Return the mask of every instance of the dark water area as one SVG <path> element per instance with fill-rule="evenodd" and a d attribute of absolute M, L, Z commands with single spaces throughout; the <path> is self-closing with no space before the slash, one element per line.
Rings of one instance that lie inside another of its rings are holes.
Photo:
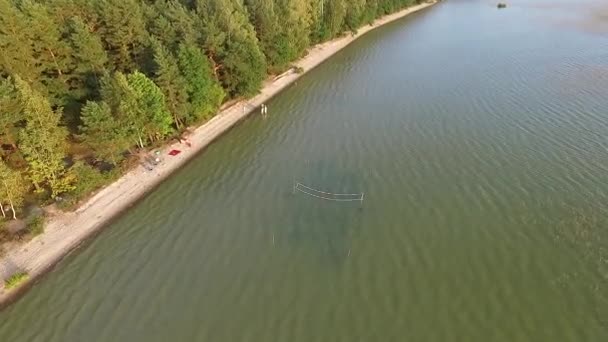
<path fill-rule="evenodd" d="M 87 247 L 69 257 L 19 301 L 0 313 L 0 341 L 56 342 L 77 341 L 291 341 L 295 342 L 412 341 L 527 342 L 608 341 L 608 225 L 608 33 L 601 19 L 605 1 L 511 1 L 507 9 L 497 11 L 495 1 L 450 0 L 369 33 L 307 75 L 269 103 L 269 117 L 254 116 L 236 127 L 108 228 Z M 362 208 L 357 202 L 330 202 L 292 192 L 294 180 L 329 192 L 366 193 Z"/>

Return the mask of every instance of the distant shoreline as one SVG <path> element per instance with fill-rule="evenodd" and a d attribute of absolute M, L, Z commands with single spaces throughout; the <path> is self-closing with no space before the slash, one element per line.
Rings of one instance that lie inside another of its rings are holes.
<path fill-rule="evenodd" d="M 259 94 L 252 98 L 240 101 L 221 111 L 213 118 L 201 126 L 194 129 L 189 138 L 190 147 L 185 143 L 172 143 L 160 149 L 163 161 L 150 172 L 140 165 L 128 172 L 115 182 L 99 191 L 73 212 L 61 213 L 48 218 L 44 233 L 23 244 L 11 246 L 0 259 L 0 279 L 4 280 L 17 271 L 27 271 L 29 278 L 11 291 L 4 289 L 4 283 L 0 282 L 0 308 L 9 304 L 28 289 L 35 281 L 72 251 L 90 238 L 110 221 L 133 205 L 159 184 L 237 123 L 259 108 L 263 104 L 305 74 L 364 34 L 376 28 L 438 3 L 434 1 L 410 7 L 377 20 L 373 24 L 361 27 L 355 35 L 347 35 L 311 48 L 306 56 L 294 63 L 294 69 L 282 75 L 267 80 Z M 181 150 L 175 157 L 167 154 L 172 150 Z"/>

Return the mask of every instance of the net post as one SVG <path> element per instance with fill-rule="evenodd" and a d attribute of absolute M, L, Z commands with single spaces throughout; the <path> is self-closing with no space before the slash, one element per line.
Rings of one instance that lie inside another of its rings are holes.
<path fill-rule="evenodd" d="M 364 197 L 365 192 L 364 194 L 364 192 L 361 194 L 360 202 L 360 206 L 362 209 Z"/>

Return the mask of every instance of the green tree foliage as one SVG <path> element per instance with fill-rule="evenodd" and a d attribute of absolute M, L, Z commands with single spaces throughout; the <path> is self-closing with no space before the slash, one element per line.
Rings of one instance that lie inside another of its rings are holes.
<path fill-rule="evenodd" d="M 98 158 L 116 164 L 122 159 L 123 153 L 133 145 L 128 135 L 127 128 L 118 120 L 113 115 L 111 109 L 107 103 L 103 102 L 94 102 L 90 101 L 82 108 L 82 125 L 80 129 L 82 133 L 81 137 L 87 145 L 88 145 Z"/>
<path fill-rule="evenodd" d="M 73 71 L 73 75 L 70 86 L 74 94 L 72 96 L 76 98 L 91 97 L 95 94 L 95 90 L 98 85 L 98 77 L 103 73 L 104 69 L 108 62 L 108 57 L 106 52 L 103 47 L 100 37 L 92 33 L 92 29 L 88 27 L 84 21 L 78 17 L 74 17 L 69 22 L 69 39 L 72 50 L 75 63 Z"/>
<path fill-rule="evenodd" d="M 0 0 L 0 52 L 0 74 L 5 76 L 19 74 L 25 79 L 38 80 L 39 76 L 31 62 L 33 58 L 28 35 L 28 24 L 26 17 L 12 0 Z"/>
<path fill-rule="evenodd" d="M 62 33 L 60 27 L 51 13 L 48 7 L 40 3 L 29 0 L 20 2 L 21 10 L 25 17 L 27 24 L 27 36 L 31 51 L 30 52 L 33 59 L 29 64 L 34 66 L 38 74 L 35 80 L 28 79 L 29 82 L 37 85 L 36 89 L 50 95 L 50 98 L 53 104 L 62 104 L 69 95 L 66 72 L 72 64 L 69 46 L 66 41 L 62 39 Z"/>
<path fill-rule="evenodd" d="M 271 66 L 276 66 L 284 63 L 285 58 L 281 56 L 282 49 L 279 47 L 287 43 L 278 41 L 281 30 L 279 26 L 279 20 L 277 12 L 275 10 L 275 0 L 246 0 L 245 3 L 250 14 L 252 24 L 254 25 L 260 46 L 268 61 Z"/>
<path fill-rule="evenodd" d="M 61 203 L 60 201 L 61 207 L 70 209 L 77 205 L 79 201 L 91 194 L 94 191 L 115 180 L 116 174 L 116 170 L 108 172 L 100 172 L 97 168 L 82 161 L 76 161 L 71 169 L 78 179 L 73 190 L 66 194 L 64 199 Z"/>
<path fill-rule="evenodd" d="M 135 72 L 127 76 L 128 83 L 131 89 L 133 96 L 134 103 L 129 103 L 128 106 L 131 111 L 133 125 L 138 131 L 143 133 L 148 139 L 148 141 L 156 141 L 165 137 L 172 132 L 172 117 L 166 106 L 165 98 L 160 88 L 150 79 L 140 72 Z"/>
<path fill-rule="evenodd" d="M 73 180 L 67 172 L 63 162 L 66 155 L 66 143 L 67 131 L 59 126 L 60 118 L 60 113 L 52 109 L 47 99 L 33 89 L 23 79 L 15 78 L 15 86 L 19 93 L 22 102 L 25 122 L 25 126 L 20 133 L 20 147 L 28 163 L 28 175 L 34 186 L 40 192 L 45 185 L 49 188 L 53 197 L 71 189 Z"/>
<path fill-rule="evenodd" d="M 345 24 L 348 29 L 352 31 L 356 31 L 358 27 L 360 27 L 366 18 L 364 14 L 365 10 L 366 0 L 351 0 L 349 5 L 347 7 L 345 17 Z"/>
<path fill-rule="evenodd" d="M 151 6 L 145 7 L 145 13 L 149 34 L 160 42 L 171 51 L 175 51 L 180 43 L 194 44 L 201 39 L 200 24 L 199 18 L 177 1 L 170 1 L 158 0 Z"/>
<path fill-rule="evenodd" d="M 2 53 L 0 60 L 0 74 L 9 75 L 18 75 L 29 82 L 37 91 L 50 95 L 53 103 L 58 105 L 68 94 L 69 90 L 67 86 L 65 72 L 69 69 L 71 62 L 69 47 L 62 38 L 61 28 L 55 20 L 48 7 L 40 3 L 28 0 L 18 1 L 0 0 L 0 49 Z"/>
<path fill-rule="evenodd" d="M 3 216 L 6 217 L 6 213 L 5 204 L 8 203 L 8 206 L 11 210 L 13 219 L 17 218 L 16 214 L 18 209 L 22 206 L 27 189 L 26 185 L 20 172 L 10 168 L 0 159 L 0 210 Z"/>
<path fill-rule="evenodd" d="M 14 148 L 16 148 L 16 146 L 19 128 L 16 124 L 22 120 L 23 120 L 23 115 L 21 105 L 17 98 L 17 93 L 15 89 L 11 77 L 3 79 L 0 79 L 0 141 L 10 145 Z"/>
<path fill-rule="evenodd" d="M 160 88 L 164 94 L 167 106 L 173 117 L 175 127 L 179 129 L 187 120 L 190 110 L 188 102 L 188 85 L 185 78 L 181 75 L 177 60 L 159 41 L 153 41 L 152 45 L 154 53 L 154 81 Z"/>
<path fill-rule="evenodd" d="M 252 24 L 250 23 L 246 9 L 238 0 L 197 0 L 197 11 L 202 21 L 207 36 L 206 45 L 218 69 L 218 76 L 227 93 L 234 97 L 253 95 L 259 90 L 266 74 L 266 59 L 259 47 L 259 43 Z"/>
<path fill-rule="evenodd" d="M 159 140 L 171 133 L 173 119 L 167 108 L 162 90 L 150 79 L 139 71 L 125 76 L 122 72 L 116 72 L 112 76 L 104 75 L 101 92 L 103 100 L 107 103 L 117 121 L 125 127 L 125 136 L 140 147 L 144 147 L 150 142 Z"/>
<path fill-rule="evenodd" d="M 225 95 L 224 91 L 218 83 L 212 76 L 211 66 L 206 56 L 196 47 L 189 45 L 180 45 L 178 59 L 180 71 L 187 83 L 186 87 L 190 106 L 190 110 L 188 114 L 188 122 L 193 122 L 207 117 L 216 111 L 219 107 Z"/>
<path fill-rule="evenodd" d="M 142 61 L 145 48 L 148 37 L 148 33 L 146 29 L 142 6 L 138 0 L 101 0 L 96 2 L 96 6 L 99 16 L 101 25 L 99 31 L 100 36 L 109 57 L 114 70 L 125 72 L 135 71 Z"/>
<path fill-rule="evenodd" d="M 310 21 L 308 1 L 294 0 L 247 0 L 245 3 L 250 13 L 251 19 L 257 34 L 261 48 L 265 55 L 272 71 L 280 71 L 286 68 L 290 62 L 301 56 L 309 45 L 310 27 Z"/>
<path fill-rule="evenodd" d="M 335 37 L 340 34 L 343 30 L 346 13 L 347 10 L 345 0 L 334 0 L 326 2 L 326 6 L 323 21 L 324 19 L 324 30 L 323 32 L 325 36 L 322 38 L 331 38 Z"/>

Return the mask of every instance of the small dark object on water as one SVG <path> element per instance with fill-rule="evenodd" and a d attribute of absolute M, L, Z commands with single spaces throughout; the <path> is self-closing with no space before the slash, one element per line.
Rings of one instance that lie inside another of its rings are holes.
<path fill-rule="evenodd" d="M 507 7 L 507 4 L 505 3 L 498 3 L 497 6 L 498 9 L 502 9 Z"/>

